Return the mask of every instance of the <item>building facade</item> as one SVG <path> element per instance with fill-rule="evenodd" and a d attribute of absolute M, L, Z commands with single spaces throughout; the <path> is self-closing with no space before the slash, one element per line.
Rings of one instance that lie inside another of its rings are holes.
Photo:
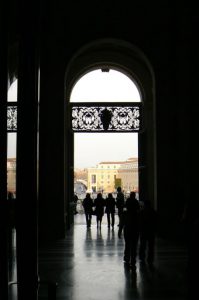
<path fill-rule="evenodd" d="M 16 158 L 11 158 L 7 159 L 7 191 L 10 192 L 14 193 L 15 195 L 16 191 Z"/>
<path fill-rule="evenodd" d="M 88 192 L 103 192 L 105 193 L 114 192 L 118 186 L 121 186 L 124 191 L 127 192 L 134 190 L 134 191 L 138 192 L 138 186 L 139 188 L 138 179 L 138 158 L 130 158 L 126 161 L 100 162 L 96 167 L 88 168 Z"/>

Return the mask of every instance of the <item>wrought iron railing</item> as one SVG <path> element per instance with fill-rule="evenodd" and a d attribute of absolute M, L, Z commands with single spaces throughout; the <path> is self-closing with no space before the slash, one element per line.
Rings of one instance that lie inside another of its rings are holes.
<path fill-rule="evenodd" d="M 117 105 L 108 103 L 107 105 L 103 103 L 94 105 L 87 105 L 79 103 L 71 104 L 71 127 L 74 132 L 101 132 L 105 131 L 112 132 L 139 132 L 142 127 L 142 120 L 141 103 L 123 103 L 121 104 L 117 103 Z"/>

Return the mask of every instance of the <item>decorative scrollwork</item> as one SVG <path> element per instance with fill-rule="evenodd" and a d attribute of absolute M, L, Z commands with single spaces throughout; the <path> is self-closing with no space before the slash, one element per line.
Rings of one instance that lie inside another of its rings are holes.
<path fill-rule="evenodd" d="M 7 106 L 7 131 L 12 132 L 18 131 L 17 130 L 17 106 Z"/>
<path fill-rule="evenodd" d="M 140 106 L 106 106 L 108 107 L 102 106 L 89 107 L 83 106 L 72 106 L 72 130 L 75 131 L 119 131 L 138 132 L 140 129 Z"/>
<path fill-rule="evenodd" d="M 138 131 L 140 126 L 140 119 L 139 121 L 140 114 L 139 109 L 138 107 L 134 108 L 130 107 L 120 107 L 114 109 L 113 116 L 111 122 L 111 127 L 109 128 L 116 128 L 114 129 L 118 131 L 122 130 L 129 131 L 135 130 L 133 131 Z"/>
<path fill-rule="evenodd" d="M 72 110 L 72 129 L 75 130 L 80 131 L 82 130 L 87 131 L 91 131 L 95 130 L 99 131 L 103 130 L 103 126 L 100 117 L 99 112 L 96 107 L 73 107 Z"/>

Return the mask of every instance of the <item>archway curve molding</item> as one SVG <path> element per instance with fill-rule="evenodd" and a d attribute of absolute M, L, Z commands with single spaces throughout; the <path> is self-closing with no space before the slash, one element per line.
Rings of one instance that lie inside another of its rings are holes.
<path fill-rule="evenodd" d="M 76 83 L 82 76 L 91 71 L 99 68 L 106 67 L 114 69 L 121 72 L 130 78 L 137 87 L 140 93 L 144 109 L 143 114 L 143 129 L 141 133 L 139 133 L 138 143 L 139 161 L 139 168 L 140 196 L 143 200 L 148 197 L 156 208 L 157 205 L 156 200 L 156 139 L 155 114 L 155 78 L 152 66 L 147 57 L 141 50 L 127 41 L 115 39 L 99 39 L 86 44 L 75 53 L 66 67 L 65 78 L 65 106 L 66 116 L 68 116 L 70 95 L 73 88 Z M 66 123 L 67 123 L 70 118 L 66 118 Z M 66 140 L 66 149 L 68 144 Z M 68 124 L 67 128 L 71 127 Z"/>

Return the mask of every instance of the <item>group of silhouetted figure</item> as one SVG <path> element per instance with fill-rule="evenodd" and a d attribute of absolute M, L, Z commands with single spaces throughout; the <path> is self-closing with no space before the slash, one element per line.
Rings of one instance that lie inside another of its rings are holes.
<path fill-rule="evenodd" d="M 112 227 L 114 230 L 116 207 L 117 209 L 119 222 L 118 227 L 118 237 L 121 238 L 123 233 L 125 243 L 124 250 L 124 255 L 123 259 L 126 266 L 130 266 L 133 270 L 135 268 L 136 258 L 138 252 L 140 262 L 144 264 L 146 262 L 152 267 L 154 260 L 154 252 L 155 238 L 157 226 L 157 213 L 148 200 L 142 203 L 136 199 L 136 194 L 133 190 L 125 201 L 124 194 L 121 189 L 121 187 L 117 187 L 117 195 L 115 199 L 111 193 L 109 193 L 106 199 L 103 198 L 102 193 L 98 193 L 96 198 L 92 199 L 90 193 L 87 193 L 85 198 L 83 199 L 82 203 L 84 210 L 87 228 L 91 227 L 92 216 L 96 215 L 97 229 L 101 229 L 102 220 L 105 212 L 107 215 L 107 222 L 108 228 Z"/>
<path fill-rule="evenodd" d="M 113 193 L 109 193 L 107 198 L 105 199 L 103 198 L 102 193 L 98 193 L 96 198 L 93 200 L 91 197 L 90 193 L 87 193 L 85 198 L 83 199 L 82 204 L 83 206 L 86 219 L 86 223 L 88 228 L 92 227 L 91 226 L 91 222 L 93 214 L 94 215 L 96 216 L 97 228 L 101 229 L 102 220 L 105 212 L 107 215 L 108 229 L 111 225 L 113 229 L 114 228 L 115 222 L 115 215 L 116 201 L 112 194 Z"/>

